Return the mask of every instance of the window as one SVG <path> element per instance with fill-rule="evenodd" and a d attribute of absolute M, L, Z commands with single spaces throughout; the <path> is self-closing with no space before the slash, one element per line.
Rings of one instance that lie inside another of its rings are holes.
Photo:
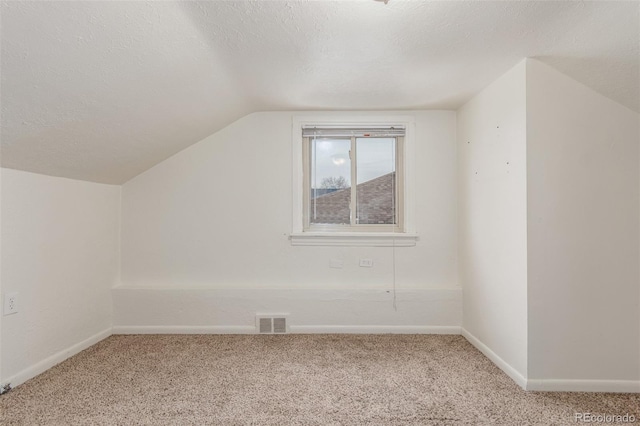
<path fill-rule="evenodd" d="M 415 246 L 417 239 L 413 224 L 414 206 L 412 171 L 415 116 L 395 114 L 381 115 L 362 113 L 356 115 L 320 113 L 312 116 L 293 116 L 292 132 L 292 232 L 289 236 L 292 245 L 348 246 Z"/>
<path fill-rule="evenodd" d="M 403 232 L 403 189 L 402 156 L 405 130 L 402 126 L 380 128 L 329 128 L 307 127 L 302 129 L 304 185 L 304 231 L 329 232 Z"/>

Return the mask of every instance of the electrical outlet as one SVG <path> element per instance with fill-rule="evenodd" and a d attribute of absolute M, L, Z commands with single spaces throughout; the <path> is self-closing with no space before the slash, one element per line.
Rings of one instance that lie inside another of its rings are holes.
<path fill-rule="evenodd" d="M 339 269 L 343 268 L 343 261 L 339 259 L 331 259 L 330 262 L 330 268 L 334 268 Z"/>
<path fill-rule="evenodd" d="M 362 267 L 373 267 L 373 260 L 371 259 L 360 259 L 359 266 Z"/>
<path fill-rule="evenodd" d="M 5 294 L 4 299 L 4 307 L 3 312 L 5 316 L 8 315 L 14 314 L 18 312 L 18 292 L 11 293 Z"/>

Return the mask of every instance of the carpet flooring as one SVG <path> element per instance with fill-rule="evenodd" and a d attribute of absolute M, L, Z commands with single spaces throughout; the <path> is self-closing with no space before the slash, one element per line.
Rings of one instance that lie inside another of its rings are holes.
<path fill-rule="evenodd" d="M 640 394 L 629 394 L 525 392 L 461 336 L 429 335 L 284 335 L 280 336 L 240 335 L 136 335 L 110 337 L 0 397 L 0 424 L 5 425 L 396 425 L 550 425 L 575 424 L 574 413 L 622 415 L 628 413 L 640 420 Z"/>

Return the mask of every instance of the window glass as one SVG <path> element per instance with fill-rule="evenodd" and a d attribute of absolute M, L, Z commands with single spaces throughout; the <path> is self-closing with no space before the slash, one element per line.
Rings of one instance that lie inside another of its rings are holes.
<path fill-rule="evenodd" d="M 357 202 L 356 211 L 356 224 L 396 224 L 396 138 L 356 138 L 356 168 L 357 174 L 356 197 Z"/>
<path fill-rule="evenodd" d="M 325 138 L 312 138 L 310 142 L 311 172 L 310 181 L 309 220 L 310 224 L 350 224 L 351 182 L 351 162 L 350 157 L 351 139 Z"/>

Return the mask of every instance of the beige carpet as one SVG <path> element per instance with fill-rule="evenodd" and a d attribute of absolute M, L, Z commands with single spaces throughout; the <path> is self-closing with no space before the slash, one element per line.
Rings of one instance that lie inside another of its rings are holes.
<path fill-rule="evenodd" d="M 350 335 L 218 336 L 214 335 L 170 336 L 147 335 L 143 336 L 112 336 L 32 380 L 0 397 L 0 425 L 82 425 L 204 425 L 278 425 L 299 424 L 318 425 L 357 424 L 394 425 L 406 424 L 435 425 L 479 424 L 528 425 L 574 424 L 574 413 L 632 414 L 640 420 L 640 394 L 544 393 L 524 392 L 461 336 L 409 335 Z"/>

